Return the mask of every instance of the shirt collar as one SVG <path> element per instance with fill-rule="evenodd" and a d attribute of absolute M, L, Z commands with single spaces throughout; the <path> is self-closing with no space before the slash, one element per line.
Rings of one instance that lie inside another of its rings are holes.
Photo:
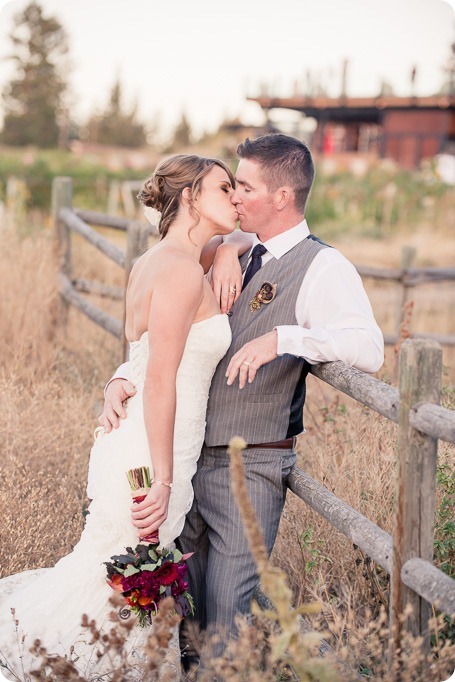
<path fill-rule="evenodd" d="M 261 242 L 258 237 L 255 235 L 252 248 L 258 244 L 261 243 L 266 247 L 268 252 L 277 260 L 284 255 L 304 239 L 307 238 L 310 232 L 305 218 L 302 222 L 278 235 L 275 236 L 265 242 Z"/>

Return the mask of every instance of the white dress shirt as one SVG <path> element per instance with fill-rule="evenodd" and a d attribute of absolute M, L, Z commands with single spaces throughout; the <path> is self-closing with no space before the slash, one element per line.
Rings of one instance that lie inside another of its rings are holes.
<path fill-rule="evenodd" d="M 383 335 L 376 322 L 360 276 L 354 266 L 335 248 L 325 248 L 317 254 L 309 267 L 298 294 L 295 312 L 298 325 L 277 326 L 279 356 L 287 353 L 305 358 L 310 364 L 340 360 L 365 372 L 375 372 L 381 367 L 384 357 L 384 344 Z M 279 259 L 310 234 L 306 219 L 294 227 L 264 242 L 255 237 L 252 247 L 261 242 L 268 250 L 262 257 L 262 266 L 273 258 Z"/>
<path fill-rule="evenodd" d="M 364 372 L 374 373 L 382 366 L 384 358 L 384 342 L 383 335 L 375 320 L 372 309 L 361 279 L 353 264 L 334 248 L 324 248 L 315 256 L 302 282 L 296 302 L 295 310 L 297 325 L 277 326 L 278 342 L 277 355 L 290 354 L 304 358 L 311 364 L 339 360 Z M 262 266 L 273 258 L 279 259 L 310 234 L 308 223 L 304 221 L 263 243 L 255 236 L 251 250 L 257 243 L 262 243 L 268 250 L 262 257 Z M 116 378 L 131 378 L 127 362 L 118 368 L 111 381 Z"/>

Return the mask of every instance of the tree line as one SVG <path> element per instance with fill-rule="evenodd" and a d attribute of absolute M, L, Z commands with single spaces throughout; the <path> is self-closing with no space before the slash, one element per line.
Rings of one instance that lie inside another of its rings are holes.
<path fill-rule="evenodd" d="M 121 80 L 117 78 L 112 87 L 104 111 L 94 111 L 84 124 L 78 124 L 71 117 L 68 103 L 70 95 L 68 80 L 70 70 L 68 65 L 69 45 L 68 35 L 63 26 L 53 17 L 46 17 L 41 6 L 34 0 L 14 16 L 11 34 L 12 52 L 8 57 L 15 65 L 14 75 L 4 88 L 2 94 L 4 117 L 3 128 L 0 132 L 0 142 L 6 145 L 17 146 L 35 145 L 41 148 L 67 147 L 70 140 L 79 139 L 93 143 L 131 147 L 141 147 L 151 142 L 156 137 L 157 125 L 148 127 L 138 119 L 137 103 L 128 109 L 124 104 Z M 193 136 L 189 121 L 183 111 L 181 118 L 174 131 L 169 147 L 182 147 L 191 144 Z"/>

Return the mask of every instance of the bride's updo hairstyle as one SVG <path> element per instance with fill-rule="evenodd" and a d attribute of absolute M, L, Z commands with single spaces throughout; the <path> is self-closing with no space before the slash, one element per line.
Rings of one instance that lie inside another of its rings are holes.
<path fill-rule="evenodd" d="M 196 198 L 201 189 L 203 179 L 215 165 L 220 166 L 227 174 L 233 187 L 235 187 L 235 181 L 232 171 L 224 162 L 218 159 L 201 157 L 196 155 L 176 154 L 159 162 L 154 173 L 146 179 L 137 197 L 145 206 L 152 207 L 161 212 L 158 229 L 162 239 L 168 232 L 170 225 L 177 216 L 180 208 L 182 191 L 186 188 L 190 188 L 192 196 L 190 203 L 190 213 L 195 219 L 194 227 L 199 221 L 200 216 L 192 204 L 192 200 Z"/>

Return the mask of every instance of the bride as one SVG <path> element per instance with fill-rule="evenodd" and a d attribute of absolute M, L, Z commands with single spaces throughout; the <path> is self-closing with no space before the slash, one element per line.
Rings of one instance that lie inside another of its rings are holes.
<path fill-rule="evenodd" d="M 214 251 L 214 235 L 229 235 L 235 228 L 238 214 L 230 200 L 235 182 L 231 171 L 222 161 L 190 155 L 176 155 L 160 162 L 154 174 L 145 181 L 140 197 L 143 204 L 161 211 L 159 227 L 161 240 L 138 259 L 132 270 L 127 288 L 125 333 L 130 344 L 130 356 L 133 378 L 137 391 L 127 404 L 128 419 L 121 421 L 120 428 L 98 434 L 90 455 L 87 490 L 91 502 L 84 531 L 73 552 L 32 580 L 15 576 L 15 583 L 22 585 L 0 601 L 0 658 L 8 664 L 10 679 L 26 679 L 38 660 L 28 652 L 35 639 L 39 639 L 49 653 L 67 657 L 70 649 L 78 670 L 87 677 L 100 671 L 89 631 L 81 627 L 81 618 L 84 613 L 106 632 L 113 626 L 109 620 L 111 588 L 107 584 L 105 562 L 129 546 L 135 546 L 140 538 L 158 533 L 161 546 L 170 546 L 180 533 L 193 498 L 191 482 L 204 438 L 206 406 L 211 379 L 217 364 L 229 348 L 231 337 L 228 316 L 222 313 L 200 262 Z M 131 493 L 126 475 L 127 469 L 150 466 L 153 482 L 145 500 L 132 511 Z M 134 627 L 131 632 L 137 644 L 139 627 Z"/>

